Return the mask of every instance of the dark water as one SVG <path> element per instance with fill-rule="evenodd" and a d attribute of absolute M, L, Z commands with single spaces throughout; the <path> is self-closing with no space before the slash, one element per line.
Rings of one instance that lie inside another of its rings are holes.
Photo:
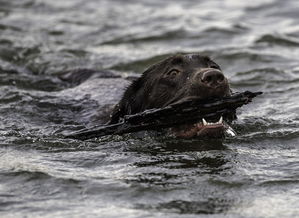
<path fill-rule="evenodd" d="M 294 0 L 240 1 L 235 0 L 217 1 L 153 1 L 55 0 L 0 0 L 0 201 L 0 217 L 233 217 L 299 217 L 299 26 L 299 2 Z M 126 73 L 139 73 L 152 63 L 175 52 L 199 52 L 210 56 L 222 66 L 234 89 L 240 90 L 264 91 L 264 95 L 239 111 L 239 118 L 233 125 L 239 136 L 222 141 L 181 141 L 132 136 L 110 137 L 86 142 L 62 139 L 59 133 L 63 130 L 76 129 L 95 122 L 101 106 L 97 99 L 107 103 L 115 101 L 121 89 L 112 86 L 111 93 L 101 96 L 101 82 L 90 79 L 77 87 L 58 79 L 57 75 L 63 71 L 78 68 L 111 69 Z"/>

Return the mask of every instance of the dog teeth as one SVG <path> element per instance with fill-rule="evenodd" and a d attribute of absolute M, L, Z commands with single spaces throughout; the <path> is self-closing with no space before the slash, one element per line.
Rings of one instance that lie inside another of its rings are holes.
<path fill-rule="evenodd" d="M 217 123 L 219 124 L 223 123 L 223 118 L 222 115 Z"/>
<path fill-rule="evenodd" d="M 212 123 L 211 121 L 211 123 L 206 121 L 203 117 L 202 119 L 202 124 L 205 126 L 209 125 L 222 124 L 223 122 L 223 117 L 221 116 L 218 122 Z"/>
<path fill-rule="evenodd" d="M 235 131 L 229 126 L 228 127 L 225 131 L 228 135 L 233 137 L 237 135 Z"/>

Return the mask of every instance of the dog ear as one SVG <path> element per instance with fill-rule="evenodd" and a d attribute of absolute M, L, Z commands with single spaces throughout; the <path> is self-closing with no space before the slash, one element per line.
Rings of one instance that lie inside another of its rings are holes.
<path fill-rule="evenodd" d="M 119 103 L 115 106 L 110 116 L 111 118 L 109 124 L 112 124 L 120 122 L 120 119 L 127 115 L 133 114 L 138 112 L 141 110 L 143 97 L 143 78 L 141 77 L 136 80 L 132 82 L 130 86 L 128 87 L 124 93 L 122 98 Z"/>
<path fill-rule="evenodd" d="M 146 109 L 147 103 L 147 99 L 150 92 L 151 82 L 153 80 L 153 76 L 152 75 L 156 73 L 154 72 L 158 72 L 161 67 L 163 62 L 161 62 L 154 65 L 149 68 L 144 72 L 143 72 L 142 76 L 137 79 L 131 83 L 131 84 L 126 90 L 124 93 L 122 98 L 119 103 L 115 106 L 111 115 L 110 116 L 110 122 L 107 124 L 112 124 L 120 122 L 121 118 L 122 118 L 126 115 L 134 114 L 140 112 L 141 112 Z"/>

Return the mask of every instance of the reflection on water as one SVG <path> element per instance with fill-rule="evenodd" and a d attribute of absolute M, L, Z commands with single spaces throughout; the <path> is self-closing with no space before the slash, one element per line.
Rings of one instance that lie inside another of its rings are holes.
<path fill-rule="evenodd" d="M 195 217 L 208 215 L 212 217 L 295 217 L 299 215 L 298 194 L 299 152 L 298 148 L 299 128 L 298 110 L 299 67 L 298 63 L 299 43 L 298 2 L 293 0 L 241 1 L 228 0 L 222 1 L 145 1 L 91 0 L 85 1 L 73 0 L 57 1 L 24 0 L 0 1 L 0 139 L 0 217 L 83 217 Z M 84 142 L 76 140 L 63 139 L 60 133 L 98 124 L 107 118 L 110 109 L 120 97 L 128 81 L 121 78 L 105 79 L 98 78 L 112 71 L 118 71 L 125 77 L 142 73 L 150 65 L 176 52 L 198 52 L 210 56 L 223 68 L 234 90 L 264 91 L 264 95 L 255 99 L 253 103 L 239 110 L 238 119 L 233 125 L 238 137 L 221 140 L 178 140 L 163 136 L 155 137 L 149 134 L 141 135 L 109 136 Z M 94 69 L 99 71 L 88 80 L 60 80 L 66 71 L 79 68 Z"/>

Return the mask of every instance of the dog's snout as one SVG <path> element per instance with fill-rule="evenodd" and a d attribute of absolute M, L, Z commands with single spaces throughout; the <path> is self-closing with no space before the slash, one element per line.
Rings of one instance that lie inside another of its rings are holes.
<path fill-rule="evenodd" d="M 210 87 L 216 87 L 223 84 L 225 82 L 225 78 L 221 71 L 215 69 L 211 69 L 203 72 L 198 72 L 199 75 L 197 77 L 203 85 Z"/>

